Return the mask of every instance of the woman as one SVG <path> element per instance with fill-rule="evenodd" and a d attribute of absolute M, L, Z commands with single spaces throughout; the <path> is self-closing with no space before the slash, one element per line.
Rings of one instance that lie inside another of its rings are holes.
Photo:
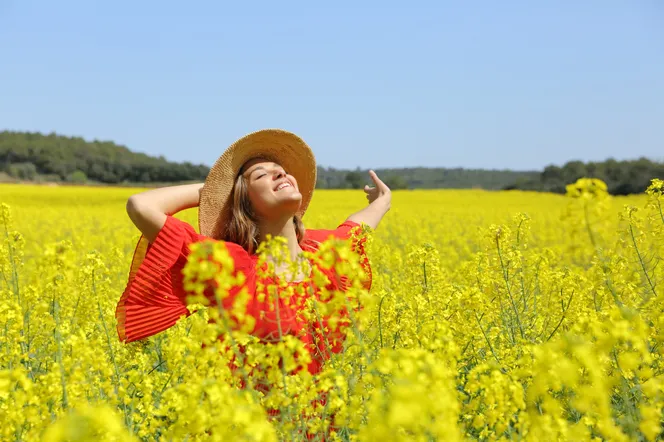
<path fill-rule="evenodd" d="M 252 133 L 236 141 L 217 159 L 203 184 L 182 185 L 151 190 L 131 196 L 127 203 L 127 212 L 132 221 L 142 233 L 134 255 L 127 285 L 116 310 L 118 336 L 122 342 L 130 342 L 146 338 L 172 327 L 183 316 L 188 315 L 182 272 L 192 243 L 203 241 L 223 241 L 234 261 L 236 273 L 243 272 L 250 296 L 247 311 L 256 321 L 252 333 L 267 342 L 278 339 L 281 333 L 295 334 L 306 343 L 312 354 L 311 373 L 317 373 L 326 357 L 318 344 L 321 340 L 303 319 L 297 315 L 297 307 L 283 305 L 278 314 L 267 305 L 268 301 L 256 295 L 256 287 L 264 285 L 265 279 L 257 275 L 257 247 L 270 235 L 286 238 L 291 261 L 299 260 L 303 251 L 315 251 L 319 244 L 330 237 L 351 239 L 351 229 L 364 224 L 375 229 L 390 207 L 391 191 L 372 171 L 370 175 L 376 187 L 364 186 L 369 206 L 351 215 L 334 230 L 305 230 L 302 220 L 312 196 L 316 180 L 316 163 L 310 147 L 296 135 L 282 130 L 268 129 Z M 199 205 L 199 235 L 191 225 L 172 217 L 173 213 Z M 275 274 L 268 277 L 270 283 L 284 277 L 287 264 L 275 265 Z M 289 285 L 310 284 L 304 273 L 288 278 Z M 329 288 L 343 290 L 343 283 L 332 276 Z M 363 256 L 368 278 L 364 285 L 370 288 L 370 270 L 367 259 Z M 224 307 L 241 288 L 236 286 L 224 302 Z M 363 254 L 361 244 L 353 243 L 354 250 Z M 333 351 L 340 351 L 338 342 Z"/>

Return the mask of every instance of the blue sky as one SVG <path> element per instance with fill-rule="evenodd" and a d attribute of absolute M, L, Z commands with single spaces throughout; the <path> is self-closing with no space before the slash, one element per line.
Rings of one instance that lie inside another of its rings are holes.
<path fill-rule="evenodd" d="M 641 156 L 664 160 L 664 3 L 660 0 L 511 1 L 337 2 L 106 1 L 70 1 L 0 0 L 0 129 L 51 132 L 114 141 L 135 150 L 177 161 L 211 164 L 228 144 L 246 133 L 265 127 L 279 127 L 299 133 L 313 148 L 319 164 L 341 168 L 371 168 L 411 166 L 534 169 L 575 159 L 592 160 L 634 158 Z"/>

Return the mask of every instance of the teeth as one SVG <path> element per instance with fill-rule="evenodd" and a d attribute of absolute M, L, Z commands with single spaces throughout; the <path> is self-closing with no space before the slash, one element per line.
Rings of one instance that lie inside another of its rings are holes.
<path fill-rule="evenodd" d="M 290 187 L 291 186 L 290 183 L 284 183 L 280 184 L 277 188 L 277 192 L 278 191 L 286 187 Z"/>

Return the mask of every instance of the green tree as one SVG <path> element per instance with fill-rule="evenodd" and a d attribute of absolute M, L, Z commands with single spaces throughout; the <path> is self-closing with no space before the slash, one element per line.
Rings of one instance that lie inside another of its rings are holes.
<path fill-rule="evenodd" d="M 358 171 L 351 171 L 346 174 L 345 181 L 351 188 L 356 189 L 362 188 L 364 185 L 364 181 L 362 173 Z"/>
<path fill-rule="evenodd" d="M 407 189 L 408 185 L 407 181 L 400 175 L 393 175 L 385 178 L 384 183 L 392 190 Z"/>
<path fill-rule="evenodd" d="M 78 184 L 83 184 L 87 182 L 87 177 L 85 173 L 79 170 L 76 170 L 67 177 L 67 181 Z"/>
<path fill-rule="evenodd" d="M 13 177 L 23 180 L 34 180 L 37 175 L 37 169 L 35 165 L 29 162 L 21 163 L 10 164 L 7 168 L 8 174 Z"/>

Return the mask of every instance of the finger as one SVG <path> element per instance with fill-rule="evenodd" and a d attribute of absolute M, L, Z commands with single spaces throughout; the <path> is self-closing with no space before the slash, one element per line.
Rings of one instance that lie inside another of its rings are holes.
<path fill-rule="evenodd" d="M 372 169 L 371 171 L 370 169 L 369 174 L 372 180 L 375 184 L 377 188 L 383 190 L 388 189 L 386 185 L 383 182 Z"/>
<path fill-rule="evenodd" d="M 365 185 L 364 188 L 364 192 L 368 193 L 372 191 L 374 188 L 371 187 L 367 185 Z"/>

